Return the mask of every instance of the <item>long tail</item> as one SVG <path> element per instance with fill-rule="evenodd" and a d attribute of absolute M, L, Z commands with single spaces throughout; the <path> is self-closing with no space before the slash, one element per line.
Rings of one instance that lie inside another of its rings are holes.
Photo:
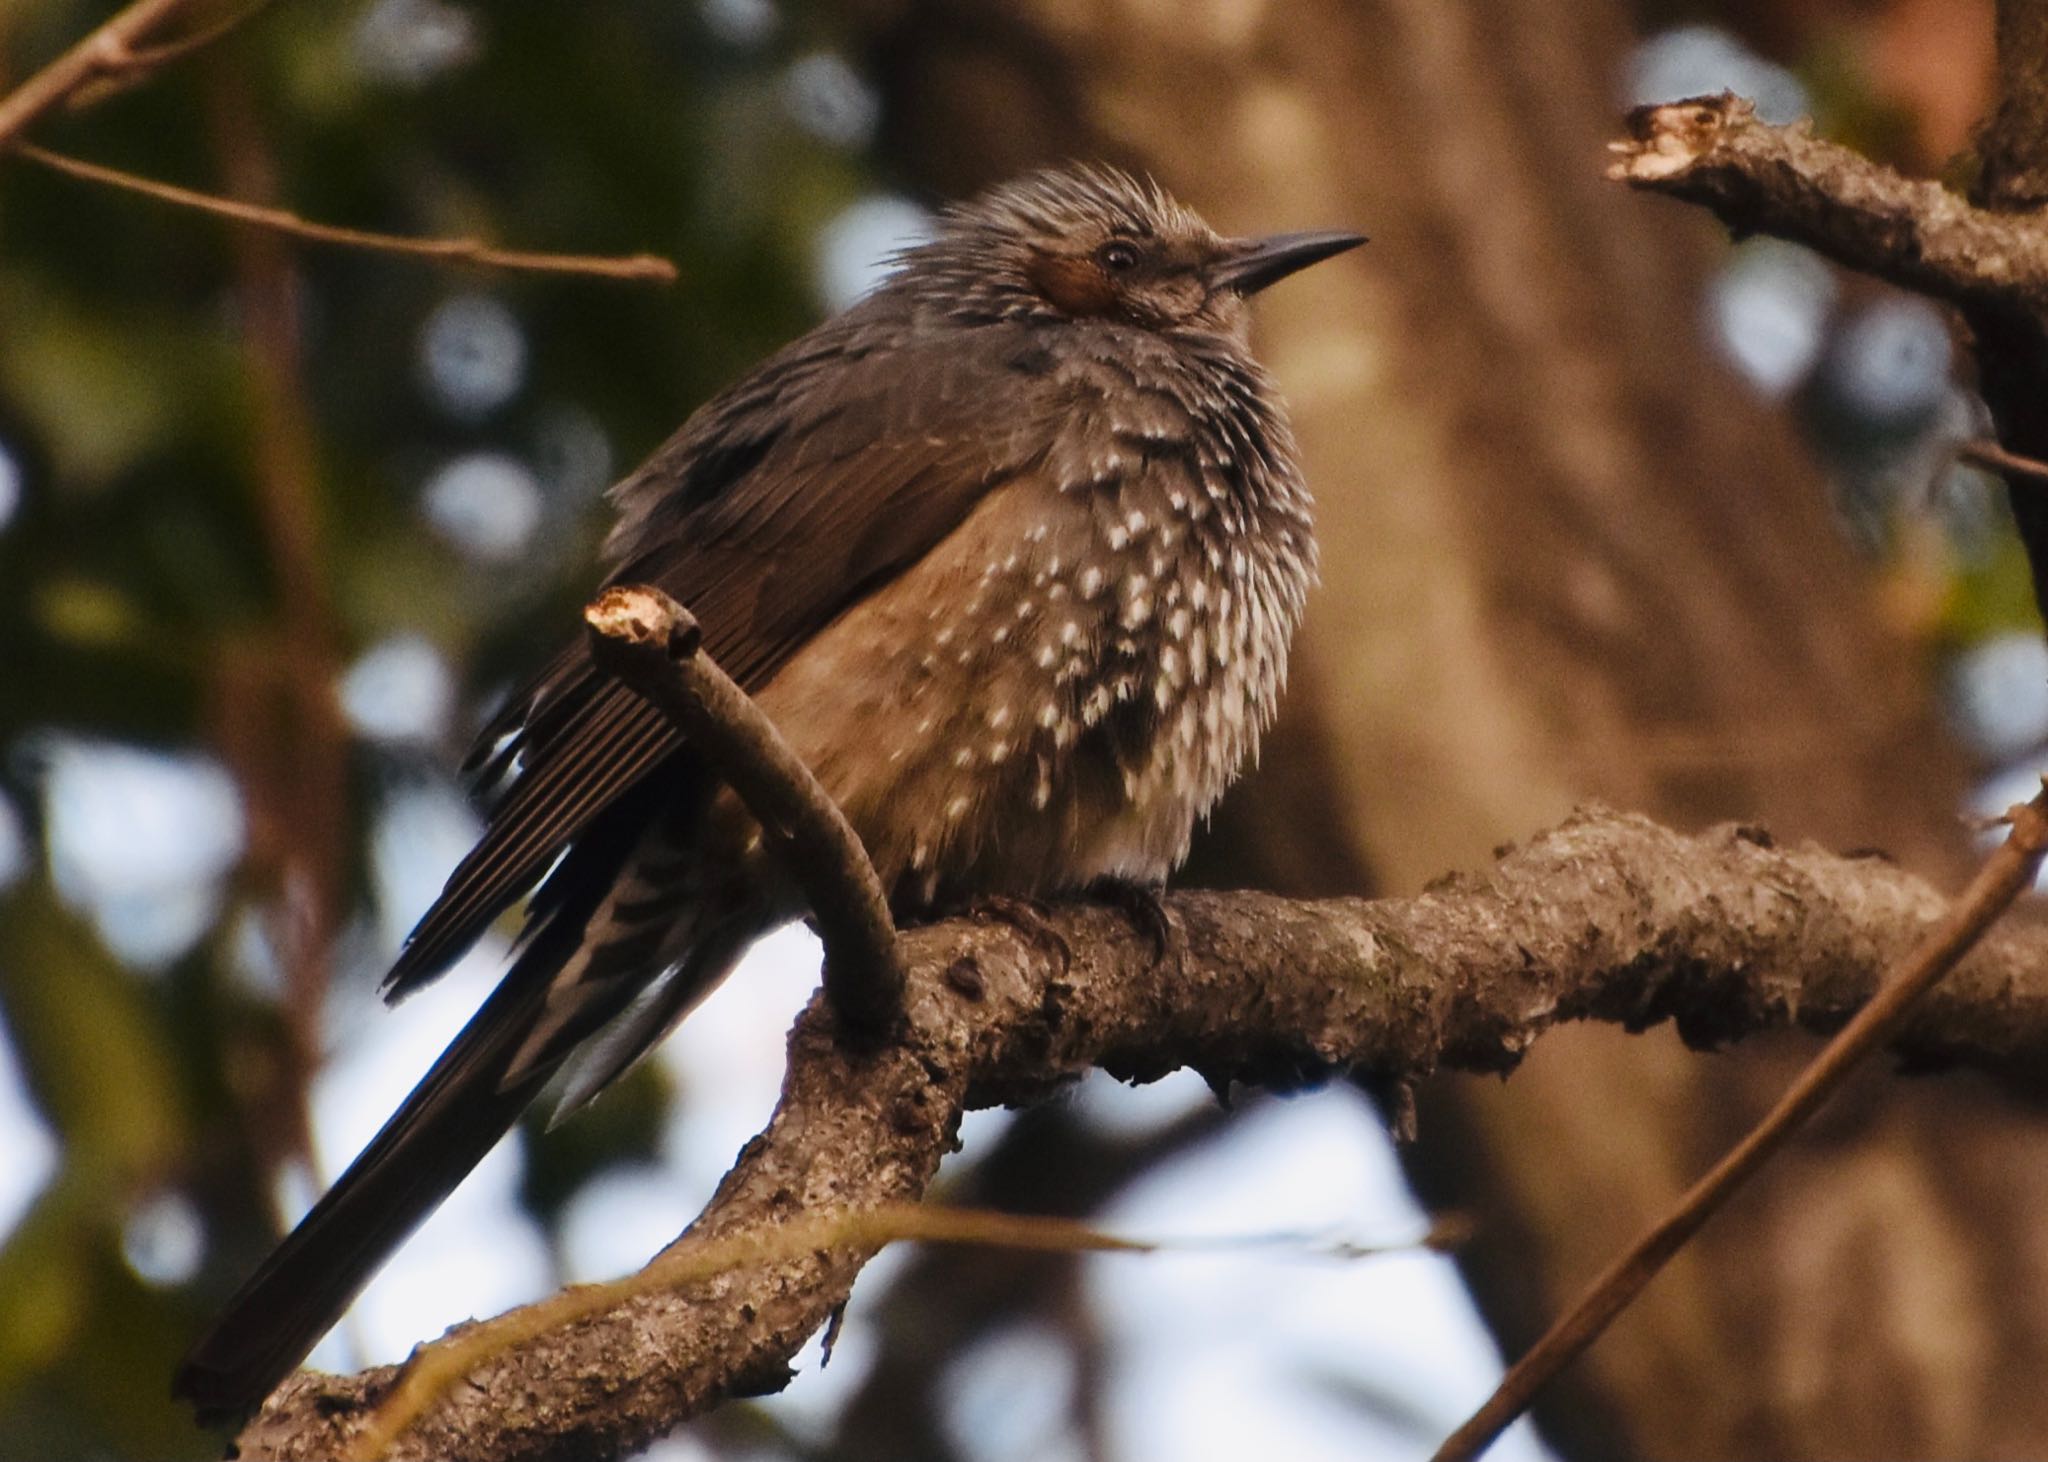
<path fill-rule="evenodd" d="M 500 984 L 371 1143 L 239 1291 L 173 1377 L 173 1394 L 193 1404 L 203 1424 L 237 1419 L 249 1413 L 300 1364 L 390 1254 L 488 1153 L 571 1052 L 630 997 L 632 977 L 647 978 L 650 947 L 641 930 L 619 928 L 619 892 L 634 883 L 625 868 L 664 799 L 650 794 L 607 809 L 578 842 L 534 899 L 535 914 L 523 948 Z M 604 956 L 614 949 L 631 956 L 632 971 Z M 599 964 L 606 978 L 587 979 Z M 642 927 L 657 911 L 644 909 Z"/>
<path fill-rule="evenodd" d="M 369 1146 L 234 1296 L 221 1316 L 184 1359 L 173 1379 L 173 1394 L 192 1403 L 202 1424 L 233 1420 L 249 1412 L 299 1365 L 395 1248 L 424 1220 L 512 1126 L 539 1087 L 538 1079 L 501 1087 L 500 1075 L 529 1025 L 531 997 L 507 980 L 491 997 Z"/>

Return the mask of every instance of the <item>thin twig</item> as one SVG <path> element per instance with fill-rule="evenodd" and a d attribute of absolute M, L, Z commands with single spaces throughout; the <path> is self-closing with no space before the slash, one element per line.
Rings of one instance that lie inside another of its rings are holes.
<path fill-rule="evenodd" d="M 678 1242 L 638 1272 L 613 1281 L 572 1287 L 528 1307 L 464 1329 L 416 1352 L 347 1451 L 352 1462 L 373 1462 L 457 1381 L 497 1355 L 641 1296 L 680 1289 L 731 1271 L 821 1249 L 847 1248 L 871 1255 L 892 1243 L 911 1242 L 1047 1253 L 1251 1252 L 1260 1249 L 1292 1250 L 1347 1262 L 1421 1250 L 1441 1252 L 1457 1246 L 1468 1234 L 1459 1220 L 1434 1222 L 1422 1237 L 1408 1242 L 1336 1244 L 1295 1233 L 1164 1239 L 1127 1238 L 1064 1218 L 897 1203 L 861 1211 L 844 1211 L 799 1217 L 779 1227 Z"/>
<path fill-rule="evenodd" d="M 123 69 L 155 70 L 180 60 L 221 39 L 270 6 L 275 0 L 251 0 L 240 9 L 207 26 L 171 40 L 146 46 L 133 46 L 122 65 Z"/>
<path fill-rule="evenodd" d="M 269 7 L 275 0 L 251 0 L 240 9 L 207 26 L 165 42 L 129 47 L 118 60 L 103 63 L 100 74 L 86 81 L 65 99 L 66 110 L 75 112 L 95 105 L 110 96 L 130 89 L 149 79 L 155 72 L 217 42 Z"/>
<path fill-rule="evenodd" d="M 663 712 L 709 758 L 758 820 L 806 894 L 826 950 L 824 984 L 835 1010 L 855 1034 L 876 1038 L 901 1022 L 905 977 L 883 888 L 862 844 L 832 799 L 757 706 L 701 649 L 701 630 L 689 612 L 662 591 L 648 586 L 618 586 L 606 592 L 584 610 L 596 661 Z"/>
<path fill-rule="evenodd" d="M 672 282 L 679 276 L 674 263 L 645 253 L 622 258 L 503 250 L 469 238 L 427 239 L 387 234 L 313 222 L 281 209 L 211 195 L 64 155 L 22 141 L 11 147 L 14 154 L 64 174 L 277 232 L 302 241 L 514 270 L 573 274 L 628 281 Z"/>
<path fill-rule="evenodd" d="M 2010 476 L 2018 476 L 2037 482 L 2048 483 L 2048 464 L 2010 451 L 1997 442 L 1983 439 L 1963 441 L 1955 450 L 1956 460 Z"/>
<path fill-rule="evenodd" d="M 1817 1056 L 1763 1120 L 1626 1253 L 1599 1276 L 1570 1311 L 1512 1366 L 1494 1393 L 1434 1454 L 1434 1462 L 1470 1462 L 1527 1409 L 1540 1390 L 1593 1342 L 1728 1198 L 1788 1140 L 1866 1055 L 1902 1032 L 1917 1000 L 1943 978 L 2035 878 L 2048 845 L 2048 785 L 2041 794 L 2010 811 L 2011 833 L 1936 927 L 1900 963 L 1868 1003 Z"/>
<path fill-rule="evenodd" d="M 88 82 L 132 65 L 133 47 L 188 4 L 190 0 L 136 0 L 0 100 L 0 149 L 38 118 L 65 101 Z"/>

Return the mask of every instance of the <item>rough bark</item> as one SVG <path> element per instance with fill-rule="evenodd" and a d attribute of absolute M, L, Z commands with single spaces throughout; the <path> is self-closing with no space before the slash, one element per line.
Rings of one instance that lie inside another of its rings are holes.
<path fill-rule="evenodd" d="M 1583 813 L 1491 867 L 1408 900 L 1298 903 L 1263 894 L 1186 893 L 1171 899 L 1175 953 L 1161 960 L 1149 933 L 1115 910 L 1079 904 L 1050 912 L 1073 958 L 1007 926 L 955 921 L 906 934 L 909 1035 L 869 1057 L 835 1040 L 830 1006 L 821 996 L 797 1023 L 780 1106 L 681 1245 L 922 1195 L 968 1107 L 1037 1099 L 1096 1065 L 1141 1081 L 1192 1064 L 1214 1080 L 1288 1086 L 1346 1069 L 1409 1080 L 1444 1066 L 1486 1072 L 1511 1070 L 1538 1037 L 1563 1022 L 1600 1019 L 1638 1030 L 1669 1019 L 1689 1042 L 1709 1047 L 1767 1030 L 1832 1031 L 1868 996 L 1884 966 L 1942 912 L 1943 900 L 1926 883 L 1881 861 L 1776 846 L 1756 828 L 1728 827 L 1686 838 L 1633 815 Z M 846 1297 L 866 1253 L 833 1247 L 737 1268 L 691 1290 L 646 1295 L 490 1359 L 400 1438 L 392 1458 L 557 1459 L 618 1457 L 727 1396 L 780 1386 L 796 1349 Z M 1922 1008 L 1900 1056 L 1916 1067 L 1964 1062 L 2036 1088 L 2048 1054 L 2048 926 L 1998 929 Z M 341 1456 L 397 1371 L 388 1366 L 347 1378 L 303 1374 L 285 1386 L 238 1440 L 245 1457 Z"/>
<path fill-rule="evenodd" d="M 1919 657 L 1886 630 L 1830 518 L 1822 485 L 1785 425 L 1704 352 L 1698 292 L 1720 243 L 1696 221 L 1602 181 L 1629 28 L 1618 5 L 1527 0 L 1308 0 L 1282 6 L 867 0 L 849 7 L 872 41 L 888 104 L 886 140 L 908 174 L 951 193 L 1047 158 L 1103 153 L 1150 169 L 1224 228 L 1357 225 L 1375 242 L 1262 302 L 1261 352 L 1281 377 L 1319 496 L 1326 567 L 1269 767 L 1226 810 L 1231 881 L 1320 893 L 1361 878 L 1404 890 L 1595 795 L 1681 823 L 1757 815 L 1844 846 L 1877 845 L 1926 870 L 1955 867 L 1962 764 L 1937 724 Z M 1869 1089 L 1713 1227 L 1537 1414 L 1556 1442 L 1580 1457 L 2039 1452 L 2048 1442 L 2048 1305 L 2034 1280 L 2048 1253 L 2029 1225 L 2012 1173 L 2044 1170 L 2044 1134 L 1995 1095 L 1956 1084 L 1897 1103 Z M 1517 1349 L 1783 1086 L 1790 1060 L 1767 1052 L 1703 1066 L 1668 1041 L 1556 1037 L 1505 1088 L 1476 1083 L 1427 1091 L 1411 1166 L 1429 1199 L 1478 1209 L 1491 1239 L 1467 1250 L 1467 1271 L 1506 1346 Z"/>

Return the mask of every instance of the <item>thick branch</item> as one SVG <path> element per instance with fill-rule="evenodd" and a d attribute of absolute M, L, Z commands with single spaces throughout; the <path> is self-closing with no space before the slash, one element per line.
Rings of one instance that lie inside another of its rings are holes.
<path fill-rule="evenodd" d="M 832 799 L 758 706 L 701 650 L 702 630 L 688 611 L 656 587 L 621 585 L 607 591 L 585 609 L 595 661 L 664 713 L 682 734 L 703 751 L 761 825 L 783 864 L 802 885 L 825 948 L 824 988 L 846 1028 L 868 1040 L 893 1033 L 903 1015 L 904 975 L 884 890 L 861 842 Z"/>
<path fill-rule="evenodd" d="M 1910 179 L 1849 149 L 1814 137 L 1807 121 L 1780 128 L 1759 122 L 1749 101 L 1727 94 L 1639 108 L 1628 116 L 1629 139 L 1610 144 L 1619 159 L 1609 168 L 1610 179 L 1705 206 L 1737 233 L 1763 233 L 1799 242 L 1850 268 L 1960 306 L 1999 309 L 2048 322 L 2048 232 L 2028 217 L 1979 209 L 1936 181 Z"/>
<path fill-rule="evenodd" d="M 1880 861 L 1777 848 L 1751 828 L 1684 837 L 1632 816 L 1590 811 L 1504 858 L 1484 876 L 1454 879 L 1411 901 L 1297 903 L 1259 894 L 1179 894 L 1171 902 L 1186 939 L 1178 964 L 1156 962 L 1151 936 L 1111 910 L 1079 904 L 1051 915 L 1074 951 L 1070 965 L 1006 926 L 948 923 L 908 933 L 899 941 L 910 970 L 907 1037 L 871 1057 L 845 1051 L 819 1003 L 797 1022 L 779 1109 L 680 1244 L 778 1226 L 796 1215 L 913 1199 L 925 1191 L 965 1108 L 1036 1098 L 1095 1065 L 1136 1080 L 1192 1065 L 1212 1079 L 1293 1085 L 1343 1068 L 1411 1078 L 1441 1068 L 1506 1071 L 1541 1033 L 1562 1020 L 1597 1018 L 1639 1029 L 1672 1018 L 1686 1039 L 1706 1046 L 1785 1026 L 1831 1032 L 1870 995 L 1879 970 L 1940 916 L 1946 904 L 1928 885 Z M 864 1256 L 841 1249 L 735 1270 L 691 1290 L 644 1297 L 489 1362 L 398 1441 L 393 1457 L 617 1457 L 730 1396 L 782 1385 L 795 1350 L 847 1296 Z M 2048 930 L 2004 926 L 1927 999 L 1899 1051 L 1915 1064 L 1963 1062 L 2038 1085 L 2048 1051 Z M 248 1456 L 337 1456 L 395 1372 L 385 1367 L 352 1377 L 298 1376 L 276 1395 L 240 1439 Z"/>

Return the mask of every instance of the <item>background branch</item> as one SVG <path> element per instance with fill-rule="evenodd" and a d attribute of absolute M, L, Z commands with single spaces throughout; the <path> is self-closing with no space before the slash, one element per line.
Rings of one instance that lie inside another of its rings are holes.
<path fill-rule="evenodd" d="M 11 148 L 16 155 L 71 177 L 108 186 L 274 232 L 304 242 L 516 271 L 573 274 L 626 281 L 673 283 L 679 274 L 671 261 L 648 254 L 613 257 L 519 251 L 493 247 L 475 238 L 418 238 L 318 223 L 282 209 L 211 195 L 61 154 L 22 141 Z"/>
<path fill-rule="evenodd" d="M 928 1186 L 966 1108 L 1039 1098 L 1095 1065 L 1140 1081 L 1191 1065 L 1215 1083 L 1301 1084 L 1345 1068 L 1412 1078 L 1442 1068 L 1510 1070 L 1535 1038 L 1564 1020 L 1607 1019 L 1637 1030 L 1669 1018 L 1699 1046 L 1776 1028 L 1837 1029 L 1871 993 L 1881 967 L 1941 916 L 1946 904 L 1927 884 L 1880 861 L 1776 847 L 1753 827 L 1681 837 L 1637 816 L 1584 812 L 1476 877 L 1451 879 L 1415 900 L 1296 902 L 1254 893 L 1175 895 L 1171 908 L 1187 934 L 1179 969 L 1161 968 L 1147 938 L 1113 910 L 1074 905 L 1050 916 L 1074 951 L 1069 965 L 1007 927 L 951 922 L 905 934 L 909 1034 L 869 1057 L 844 1050 L 816 1001 L 793 1031 L 783 1095 L 770 1125 L 745 1151 L 680 1247 L 780 1227 L 803 1214 L 913 1200 Z M 730 1396 L 780 1388 L 796 1349 L 846 1298 L 866 1254 L 858 1245 L 734 1269 L 688 1291 L 643 1296 L 491 1360 L 395 1444 L 392 1457 L 522 1458 L 619 1456 Z M 1996 930 L 1926 1002 L 1897 1048 L 1915 1064 L 1963 1062 L 2036 1085 L 2048 1047 L 2048 929 Z M 315 1457 L 342 1453 L 397 1373 L 390 1366 L 343 1378 L 301 1374 L 280 1390 L 239 1439 L 248 1456 Z"/>
<path fill-rule="evenodd" d="M 133 48 L 189 4 L 189 0 L 136 0 L 0 100 L 0 149 L 29 125 L 94 80 L 129 69 L 134 63 Z"/>

